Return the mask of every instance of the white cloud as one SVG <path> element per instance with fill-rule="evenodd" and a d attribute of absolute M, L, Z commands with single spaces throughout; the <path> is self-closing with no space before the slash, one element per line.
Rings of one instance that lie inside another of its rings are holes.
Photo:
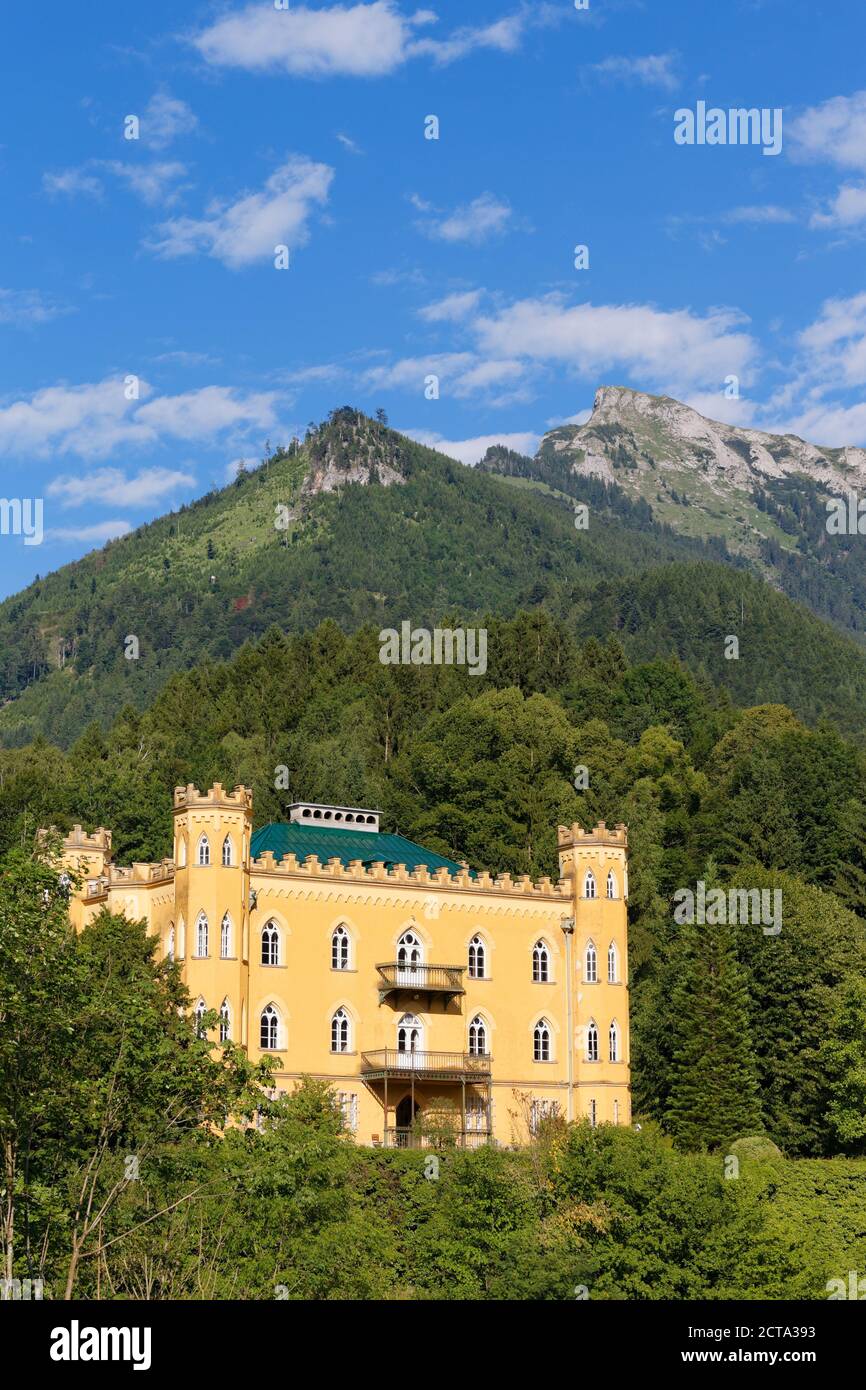
<path fill-rule="evenodd" d="M 137 410 L 136 419 L 154 430 L 157 435 L 165 434 L 188 440 L 207 438 L 228 429 L 254 427 L 267 429 L 277 423 L 273 393 L 260 393 L 243 396 L 230 387 L 210 386 L 173 396 L 164 396 L 151 400 Z"/>
<path fill-rule="evenodd" d="M 866 445 L 866 402 L 859 402 L 851 406 L 828 402 L 823 402 L 806 407 L 777 427 L 781 432 L 792 433 L 827 447 L 841 447 L 854 444 Z"/>
<path fill-rule="evenodd" d="M 47 528 L 45 535 L 46 540 L 103 543 L 130 533 L 132 527 L 128 521 L 121 519 L 113 519 L 87 526 L 66 528 Z"/>
<path fill-rule="evenodd" d="M 433 375 L 439 378 L 440 389 L 459 399 L 490 390 L 493 386 L 521 380 L 527 373 L 527 365 L 513 358 L 482 358 L 470 352 L 452 352 L 401 359 L 389 364 L 370 368 L 363 374 L 362 385 L 367 389 L 408 389 L 423 393 L 426 377 Z"/>
<path fill-rule="evenodd" d="M 149 164 L 137 164 L 112 160 L 100 162 L 100 166 L 113 174 L 128 185 L 133 192 L 149 205 L 172 201 L 177 197 L 180 190 L 173 186 L 186 172 L 186 166 L 182 163 L 175 161 L 154 162 Z"/>
<path fill-rule="evenodd" d="M 315 78 L 342 76 L 373 78 L 390 74 L 415 57 L 429 57 L 437 65 L 446 65 L 477 51 L 494 51 L 509 54 L 518 51 L 529 28 L 557 25 L 565 18 L 561 4 L 528 5 L 489 24 L 462 26 L 446 37 L 418 36 L 419 31 L 439 22 L 434 11 L 421 9 L 405 16 L 393 0 L 374 0 L 370 3 L 329 6 L 314 10 L 302 5 L 278 12 L 270 5 L 257 3 L 218 19 L 191 40 L 202 58 L 210 65 Z"/>
<path fill-rule="evenodd" d="M 361 148 L 352 138 L 341 132 L 337 132 L 336 139 L 351 153 L 361 156 L 364 152 Z"/>
<path fill-rule="evenodd" d="M 67 452 L 97 458 L 117 448 L 154 447 L 167 438 L 208 440 L 230 429 L 270 429 L 277 422 L 273 392 L 244 396 L 231 388 L 213 386 L 175 396 L 151 397 L 152 389 L 144 380 L 139 383 L 140 400 L 127 400 L 123 378 L 110 378 L 101 382 L 72 386 L 63 384 L 42 388 L 28 397 L 0 407 L 0 453 L 42 456 Z"/>
<path fill-rule="evenodd" d="M 219 19 L 192 40 L 199 53 L 208 64 L 265 72 L 284 72 L 294 76 L 325 77 L 340 75 L 374 78 L 394 71 L 407 60 L 414 29 L 431 18 L 429 11 L 408 19 L 388 0 L 375 0 L 371 4 L 339 5 L 313 10 L 302 5 L 278 12 L 270 5 L 256 3 Z"/>
<path fill-rule="evenodd" d="M 490 237 L 503 232 L 512 215 L 510 204 L 489 193 L 483 193 L 468 204 L 457 208 L 444 218 L 435 218 L 416 224 L 429 236 L 449 242 L 465 242 L 479 244 Z"/>
<path fill-rule="evenodd" d="M 159 239 L 148 243 L 150 249 L 167 258 L 206 253 L 234 270 L 266 256 L 273 257 L 275 245 L 285 244 L 293 248 L 305 244 L 309 236 L 308 223 L 315 206 L 326 203 L 334 172 L 330 166 L 312 161 L 304 156 L 291 156 L 270 176 L 261 192 L 246 194 L 232 204 L 213 202 L 201 218 L 182 217 L 164 222 L 157 230 Z"/>
<path fill-rule="evenodd" d="M 58 316 L 72 311 L 69 307 L 63 306 L 48 298 L 40 290 L 14 290 L 0 288 L 0 323 L 17 327 L 26 327 L 46 322 Z"/>
<path fill-rule="evenodd" d="M 57 173 L 45 173 L 42 180 L 43 188 L 48 194 L 73 196 L 81 194 L 100 198 L 104 191 L 102 182 L 95 175 L 86 173 L 85 167 L 68 169 Z"/>
<path fill-rule="evenodd" d="M 421 318 L 428 322 L 454 322 L 464 318 L 476 308 L 481 295 L 480 289 L 463 292 L 453 293 L 420 309 L 418 313 Z"/>
<path fill-rule="evenodd" d="M 434 432 L 416 429 L 407 429 L 402 432 L 422 444 L 432 448 L 467 465 L 474 465 L 481 460 L 489 447 L 499 444 L 520 453 L 530 455 L 534 454 L 540 441 L 539 435 L 531 431 L 487 435 L 461 440 L 450 440 Z"/>
<path fill-rule="evenodd" d="M 845 229 L 857 226 L 866 219 L 866 185 L 843 185 L 829 205 L 828 210 L 822 213 L 815 212 L 810 219 L 810 226 L 817 228 L 828 228 Z"/>
<path fill-rule="evenodd" d="M 823 162 L 846 168 L 866 170 L 866 91 L 860 91 L 850 96 L 836 96 L 816 106 L 809 108 L 787 125 L 786 130 L 793 153 L 798 158 Z"/>
<path fill-rule="evenodd" d="M 678 56 L 672 52 L 635 57 L 611 56 L 596 64 L 588 66 L 584 71 L 606 81 L 661 87 L 666 90 L 674 90 L 678 85 L 678 79 L 672 68 Z"/>
<path fill-rule="evenodd" d="M 798 343 L 807 355 L 805 374 L 814 383 L 822 378 L 830 387 L 838 384 L 853 387 L 866 385 L 866 291 L 847 298 L 830 299 L 823 303 L 819 317 L 799 335 Z"/>
<path fill-rule="evenodd" d="M 127 184 L 131 191 L 148 204 L 169 203 L 175 200 L 181 190 L 176 187 L 176 181 L 185 175 L 187 166 L 176 161 L 158 161 L 140 164 L 116 160 L 94 160 L 79 168 L 72 168 L 57 174 L 46 173 L 43 177 L 43 187 L 50 195 L 63 194 L 70 197 L 82 194 L 101 198 L 105 192 L 104 183 L 99 174 L 109 173 Z"/>
<path fill-rule="evenodd" d="M 151 99 L 140 121 L 140 134 L 142 141 L 155 149 L 165 148 L 178 137 L 192 133 L 198 128 L 198 119 L 187 103 L 164 92 L 157 92 Z"/>
<path fill-rule="evenodd" d="M 47 495 L 61 499 L 64 506 L 79 506 L 89 502 L 104 503 L 109 499 L 114 505 L 140 507 L 154 503 L 182 487 L 192 487 L 195 483 L 194 475 L 174 469 L 154 467 L 143 470 L 133 477 L 128 477 L 118 468 L 105 468 L 81 475 L 60 475 L 48 484 Z"/>
<path fill-rule="evenodd" d="M 521 11 L 484 26 L 463 26 L 447 39 L 425 38 L 417 40 L 413 43 L 410 50 L 413 55 L 429 55 L 439 64 L 445 65 L 459 59 L 476 50 L 490 49 L 505 53 L 512 53 L 518 50 L 531 17 L 527 11 Z"/>
<path fill-rule="evenodd" d="M 754 423 L 757 408 L 756 403 L 743 397 L 729 398 L 722 390 L 686 394 L 683 402 L 707 418 L 735 426 L 748 427 Z"/>
<path fill-rule="evenodd" d="M 542 298 L 519 301 L 495 314 L 478 317 L 472 325 L 482 352 L 495 357 L 516 352 L 539 362 L 559 362 L 594 378 L 612 369 L 625 369 L 676 394 L 698 387 L 716 385 L 732 372 L 744 380 L 758 358 L 755 340 L 741 329 L 744 318 L 731 309 L 715 309 L 701 317 L 686 309 L 666 311 L 647 305 L 567 305 L 557 293 Z"/>

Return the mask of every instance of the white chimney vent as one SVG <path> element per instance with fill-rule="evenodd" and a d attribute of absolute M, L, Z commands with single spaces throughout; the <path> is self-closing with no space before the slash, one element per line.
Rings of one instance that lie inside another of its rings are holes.
<path fill-rule="evenodd" d="M 370 809 L 297 802 L 289 807 L 289 820 L 293 823 L 322 827 L 379 833 L 379 812 Z"/>

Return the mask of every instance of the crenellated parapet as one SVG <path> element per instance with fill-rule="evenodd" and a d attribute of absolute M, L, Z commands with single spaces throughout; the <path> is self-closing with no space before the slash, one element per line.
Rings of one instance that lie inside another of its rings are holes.
<path fill-rule="evenodd" d="M 92 834 L 84 831 L 81 824 L 76 823 L 64 838 L 62 843 L 64 851 L 73 852 L 77 851 L 104 855 L 108 859 L 111 854 L 112 832 L 104 827 L 98 827 Z"/>
<path fill-rule="evenodd" d="M 173 797 L 173 807 L 175 814 L 195 809 L 214 809 L 241 810 L 252 814 L 252 789 L 238 783 L 231 792 L 218 783 L 214 783 L 208 791 L 203 793 L 193 784 L 175 787 Z"/>
<path fill-rule="evenodd" d="M 558 826 L 558 845 L 560 849 L 572 847 L 612 847 L 627 849 L 627 826 L 623 823 L 618 823 L 614 829 L 609 829 L 604 821 L 599 821 L 592 831 L 586 831 L 576 822 L 569 827 Z"/>
<path fill-rule="evenodd" d="M 336 856 L 324 863 L 313 853 L 300 862 L 295 854 L 289 852 L 278 861 L 271 850 L 251 861 L 251 873 L 285 878 L 330 879 L 413 886 L 430 890 L 464 891 L 474 893 L 558 897 L 567 897 L 570 890 L 562 878 L 556 884 L 547 876 L 535 881 L 527 874 L 514 879 L 507 872 L 494 877 L 485 871 L 474 875 L 464 868 L 454 875 L 445 866 L 432 870 L 423 864 L 410 868 L 402 863 L 388 865 L 383 861 L 374 861 L 368 865 L 357 859 L 346 865 Z"/>

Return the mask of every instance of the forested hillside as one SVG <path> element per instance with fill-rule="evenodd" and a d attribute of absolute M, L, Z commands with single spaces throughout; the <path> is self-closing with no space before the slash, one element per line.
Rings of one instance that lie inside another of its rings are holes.
<path fill-rule="evenodd" d="M 94 724 L 66 755 L 46 742 L 0 753 L 0 849 L 28 843 L 38 825 L 110 825 L 119 861 L 152 860 L 170 853 L 170 790 L 175 784 L 248 783 L 254 790 L 256 823 L 281 818 L 288 800 L 307 799 L 382 807 L 386 826 L 477 868 L 556 875 L 556 825 L 624 821 L 630 826 L 630 918 L 634 1083 L 637 1105 L 690 1149 L 762 1129 L 788 1154 L 866 1153 L 866 1100 L 859 1039 L 866 1029 L 866 812 L 863 795 L 866 755 L 827 726 L 810 729 L 778 703 L 739 711 L 722 690 L 694 677 L 676 660 L 631 663 L 618 641 L 589 639 L 582 646 L 545 615 L 490 620 L 488 671 L 482 678 L 455 667 L 382 666 L 375 628 L 347 638 L 332 621 L 294 639 L 274 630 L 226 664 L 209 664 L 173 677 L 146 713 L 125 708 L 105 735 Z M 784 899 L 784 928 L 777 938 L 753 927 L 689 934 L 672 926 L 671 895 L 700 878 L 741 887 L 779 887 Z M 703 1014 L 720 1008 L 731 1025 L 712 1051 Z M 696 1069 L 685 1044 L 699 1037 L 710 1073 Z M 575 790 L 576 767 L 588 769 L 588 789 Z M 734 985 L 720 1003 L 714 993 L 719 977 Z M 288 769 L 288 791 L 274 791 L 280 768 Z M 719 1075 L 731 1085 L 727 1101 L 716 1093 Z"/>

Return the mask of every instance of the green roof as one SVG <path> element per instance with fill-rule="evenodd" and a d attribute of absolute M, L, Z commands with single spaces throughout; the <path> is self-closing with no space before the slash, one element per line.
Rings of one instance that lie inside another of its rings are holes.
<path fill-rule="evenodd" d="M 251 856 L 256 859 L 270 850 L 277 861 L 289 854 L 295 854 L 300 863 L 315 854 L 322 864 L 333 858 L 339 858 L 345 867 L 358 859 L 367 867 L 376 861 L 383 861 L 387 867 L 402 863 L 410 870 L 424 864 L 432 871 L 445 866 L 451 874 L 459 873 L 462 867 L 459 863 L 422 847 L 399 835 L 292 823 L 269 823 L 254 832 L 251 842 Z"/>

